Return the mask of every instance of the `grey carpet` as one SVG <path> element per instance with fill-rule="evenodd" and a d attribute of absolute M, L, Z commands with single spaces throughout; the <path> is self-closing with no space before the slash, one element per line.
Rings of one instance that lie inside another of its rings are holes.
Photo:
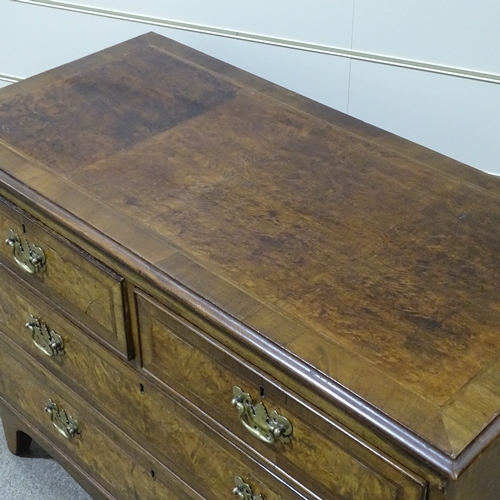
<path fill-rule="evenodd" d="M 7 447 L 0 419 L 0 500 L 90 500 L 90 496 L 69 476 L 59 464 L 55 461 L 33 441 L 28 453 L 18 456 L 11 454 Z"/>

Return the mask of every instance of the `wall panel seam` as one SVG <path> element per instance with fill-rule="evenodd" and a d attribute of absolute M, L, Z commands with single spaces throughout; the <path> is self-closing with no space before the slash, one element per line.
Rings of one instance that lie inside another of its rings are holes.
<path fill-rule="evenodd" d="M 348 81 L 347 94 L 347 100 L 346 113 L 349 114 L 350 104 L 350 98 L 352 83 L 351 85 L 352 75 L 352 57 L 349 61 Z M 353 50 L 354 38 L 355 19 L 356 5 L 356 0 L 353 0 L 352 8 L 351 31 L 350 50 Z"/>
<path fill-rule="evenodd" d="M 372 63 L 386 65 L 468 79 L 492 83 L 500 84 L 500 74 L 479 71 L 390 56 L 351 49 L 304 42 L 294 40 L 237 31 L 185 22 L 181 22 L 158 17 L 146 16 L 119 11 L 81 5 L 73 3 L 49 0 L 11 0 L 21 3 L 48 7 L 104 17 L 181 30 L 217 36 L 287 48 L 324 54 Z"/>

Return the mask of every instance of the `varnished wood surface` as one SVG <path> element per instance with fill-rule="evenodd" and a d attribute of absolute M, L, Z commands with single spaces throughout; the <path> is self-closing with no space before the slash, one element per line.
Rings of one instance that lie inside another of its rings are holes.
<path fill-rule="evenodd" d="M 6 402 L 13 405 L 33 425 L 65 454 L 76 457 L 75 463 L 90 477 L 99 476 L 99 482 L 107 494 L 95 498 L 133 499 L 138 498 L 158 498 L 172 500 L 179 497 L 160 484 L 155 490 L 150 472 L 138 463 L 138 457 L 130 456 L 118 442 L 114 441 L 112 433 L 109 429 L 102 429 L 102 423 L 98 423 L 94 417 L 77 409 L 68 401 L 64 400 L 59 387 L 50 384 L 42 373 L 35 375 L 26 370 L 24 366 L 2 348 L 0 352 L 3 374 L 1 383 L 2 395 Z M 80 423 L 82 436 L 69 439 L 62 436 L 53 425 L 49 414 L 44 409 L 49 399 L 57 399 L 56 403 Z M 8 424 L 7 433 L 16 428 L 16 419 L 7 420 Z"/>
<path fill-rule="evenodd" d="M 224 462 L 218 454 L 214 455 L 208 440 L 205 447 L 192 448 L 198 436 L 188 433 L 179 432 L 178 437 L 187 447 L 185 451 L 206 465 L 205 469 L 199 467 L 197 471 L 206 470 L 207 477 L 201 477 L 195 486 L 198 491 L 184 483 L 161 463 L 129 440 L 115 427 L 106 422 L 99 413 L 80 400 L 46 371 L 13 346 L 7 347 L 0 333 L 0 361 L 3 373 L 0 382 L 0 414 L 7 417 L 6 436 L 16 452 L 26 448 L 26 442 L 13 442 L 13 434 L 21 430 L 26 435 L 36 435 L 44 446 L 48 442 L 50 451 L 54 450 L 57 456 L 75 475 L 96 499 L 130 500 L 139 498 L 146 500 L 213 499 L 232 499 L 234 466 L 242 476 L 246 474 L 249 482 L 259 489 L 271 500 L 304 498 L 284 489 L 284 496 L 275 493 L 260 481 L 267 475 L 261 468 L 257 474 L 247 469 L 228 454 Z M 81 436 L 69 439 L 65 438 L 56 430 L 44 408 L 50 398 L 80 423 Z M 138 418 L 141 413 L 139 406 L 133 414 Z M 207 488 L 203 488 L 203 481 L 207 481 Z M 151 432 L 155 431 L 155 426 L 151 426 Z M 194 478 L 190 477 L 191 484 Z"/>
<path fill-rule="evenodd" d="M 0 152 L 5 186 L 20 189 L 13 178 L 108 236 L 116 260 L 129 261 L 123 247 L 141 260 L 140 274 L 154 269 L 178 280 L 200 296 L 282 348 L 284 358 L 290 352 L 290 366 L 299 358 L 315 372 L 353 392 L 420 440 L 452 459 L 458 457 L 500 413 L 498 309 L 500 237 L 495 229 L 500 218 L 499 183 L 491 177 L 313 103 L 160 37 L 149 35 L 3 90 L 0 94 Z"/>
<path fill-rule="evenodd" d="M 199 422 L 195 424 L 192 416 L 152 386 L 143 378 L 89 338 L 37 297 L 9 271 L 0 265 L 4 285 L 0 293 L 0 340 L 17 346 L 78 393 L 89 403 L 144 446 L 158 459 L 168 464 L 204 498 L 232 498 L 233 478 L 236 474 L 250 478 L 269 499 L 304 499 L 278 484 L 277 493 L 260 483 L 268 476 L 265 471 L 254 466 L 254 473 L 241 458 L 242 454 L 235 452 L 230 445 L 221 446 Z M 391 498 L 390 493 L 405 489 L 417 500 L 420 487 L 413 479 L 396 473 L 390 464 L 384 471 L 389 477 L 384 477 L 378 472 L 366 470 L 364 465 L 347 456 L 341 449 L 336 452 L 344 455 L 341 463 L 356 479 L 345 477 L 344 482 L 357 490 L 356 499 L 371 499 L 374 491 L 383 500 Z M 24 327 L 26 311 L 30 312 L 63 337 L 65 345 L 65 354 L 49 358 L 32 344 L 30 332 Z M 36 420 L 42 415 L 36 408 L 23 406 L 24 400 L 16 401 L 15 396 L 18 385 L 12 389 L 8 384 L 12 366 L 7 362 L 1 366 L 7 386 L 0 387 L 2 393 Z M 154 488 L 150 480 L 148 486 L 144 486 L 143 499 L 155 494 L 162 498 L 159 485 Z M 115 473 L 103 463 L 95 473 L 103 477 Z M 18 384 L 26 384 L 25 377 L 18 376 L 16 380 Z M 99 454 L 106 456 L 109 450 L 103 445 Z M 69 452 L 78 454 L 78 447 L 69 448 Z M 55 388 L 53 398 L 60 396 L 59 388 Z M 231 405 L 223 398 L 220 405 Z M 354 498 L 350 493 L 345 498 Z M 137 482 L 132 477 L 131 484 Z"/>
<path fill-rule="evenodd" d="M 43 289 L 42 293 L 54 300 L 66 302 L 68 309 L 86 321 L 91 321 L 96 331 L 108 342 L 122 352 L 125 356 L 129 356 L 123 310 L 122 284 L 123 279 L 101 264 L 75 247 L 63 242 L 61 238 L 43 228 L 31 218 L 26 217 L 0 197 L 0 234 L 4 236 L 12 229 L 21 240 L 37 246 L 43 250 L 46 261 L 44 272 L 31 274 L 21 269 L 16 263 L 10 246 L 4 244 L 0 245 L 0 258 L 13 267 L 25 279 Z"/>
<path fill-rule="evenodd" d="M 387 457 L 338 426 L 336 422 L 326 420 L 260 373 L 253 370 L 240 360 L 202 333 L 198 332 L 147 296 L 141 294 L 137 297 L 143 353 L 144 369 L 184 394 L 198 407 L 226 426 L 229 430 L 281 469 L 299 479 L 323 498 L 335 497 L 357 500 L 364 498 L 391 499 L 400 496 L 406 499 L 420 499 L 425 491 L 425 484 L 400 466 L 396 467 Z M 254 404 L 262 402 L 270 413 L 274 410 L 288 419 L 293 426 L 293 439 L 288 443 L 277 442 L 272 446 L 260 441 L 243 426 L 231 402 L 234 385 L 251 394 Z"/>
<path fill-rule="evenodd" d="M 28 451 L 32 441 L 31 437 L 20 429 L 15 419 L 11 417 L 11 415 L 6 412 L 2 412 L 1 416 L 8 449 L 12 454 L 19 455 Z"/>
<path fill-rule="evenodd" d="M 89 494 L 93 500 L 113 500 L 112 498 L 95 479 L 90 476 L 65 453 L 58 449 L 53 443 L 28 421 L 15 409 L 2 398 L 0 398 L 0 415 L 4 429 L 5 436 L 8 443 L 13 443 L 13 447 L 9 448 L 12 452 L 29 453 L 28 449 L 32 439 L 36 439 L 37 444 L 41 446 L 64 467 L 67 472 L 76 479 L 79 483 Z M 15 442 L 20 436 L 23 442 Z"/>

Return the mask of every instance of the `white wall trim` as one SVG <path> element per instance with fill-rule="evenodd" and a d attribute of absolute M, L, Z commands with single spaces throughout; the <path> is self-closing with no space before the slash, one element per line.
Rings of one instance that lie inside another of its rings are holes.
<path fill-rule="evenodd" d="M 346 58 L 422 71 L 492 83 L 500 84 L 500 74 L 477 71 L 449 66 L 439 65 L 427 62 L 393 57 L 337 47 L 306 43 L 299 41 L 229 30 L 191 23 L 187 23 L 156 17 L 145 16 L 118 11 L 80 5 L 69 2 L 46 0 L 12 0 L 22 3 L 54 8 L 117 19 L 205 34 L 294 49 L 326 54 Z"/>
<path fill-rule="evenodd" d="M 22 80 L 22 78 L 9 75 L 0 73 L 0 81 L 3 81 L 11 83 L 15 83 L 21 80 Z"/>

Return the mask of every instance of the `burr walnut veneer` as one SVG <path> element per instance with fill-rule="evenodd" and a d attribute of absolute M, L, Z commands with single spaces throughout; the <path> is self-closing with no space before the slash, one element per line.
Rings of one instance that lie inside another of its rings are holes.
<path fill-rule="evenodd" d="M 0 90 L 0 407 L 9 446 L 15 454 L 24 451 L 34 437 L 97 499 L 174 499 L 495 500 L 500 492 L 500 264 L 500 182 L 492 177 L 354 119 L 160 36 L 149 34 Z"/>

